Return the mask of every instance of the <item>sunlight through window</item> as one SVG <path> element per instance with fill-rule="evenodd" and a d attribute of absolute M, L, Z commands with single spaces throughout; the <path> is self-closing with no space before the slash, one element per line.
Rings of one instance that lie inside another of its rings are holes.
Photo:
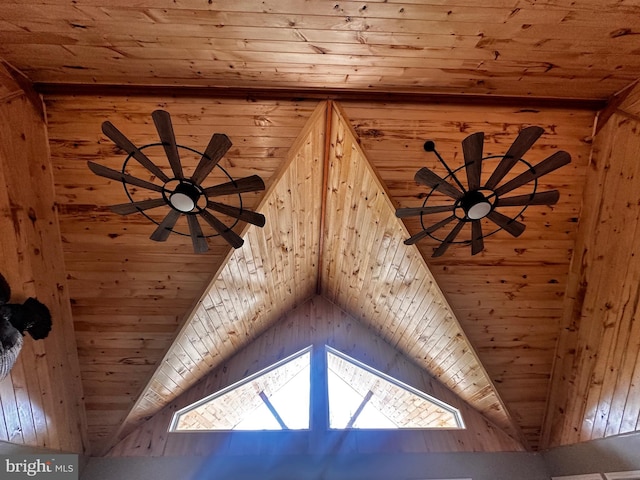
<path fill-rule="evenodd" d="M 246 379 L 181 410 L 175 414 L 170 431 L 245 430 L 296 430 L 309 428 L 310 408 L 310 347 Z"/>
<path fill-rule="evenodd" d="M 227 431 L 304 430 L 310 428 L 310 412 L 316 402 L 311 399 L 311 368 L 318 369 L 323 364 L 311 365 L 311 346 L 243 380 L 177 412 L 172 421 L 171 431 Z M 327 391 L 317 393 L 327 396 L 329 407 L 329 428 L 334 429 L 448 429 L 465 428 L 457 409 L 425 393 L 419 391 L 331 348 L 326 346 L 326 358 Z"/>
<path fill-rule="evenodd" d="M 464 428 L 459 411 L 453 407 L 394 379 L 343 354 L 327 347 L 329 411 L 329 424 L 331 429 L 385 429 L 402 428 L 435 429 Z"/>

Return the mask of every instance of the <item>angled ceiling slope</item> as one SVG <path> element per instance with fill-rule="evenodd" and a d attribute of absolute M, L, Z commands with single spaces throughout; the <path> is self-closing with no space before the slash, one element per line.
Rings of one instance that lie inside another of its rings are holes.
<path fill-rule="evenodd" d="M 522 437 L 417 248 L 402 243 L 408 236 L 405 226 L 394 216 L 394 208 L 382 184 L 360 148 L 355 134 L 339 108 L 329 102 L 319 105 L 289 152 L 288 160 L 269 188 L 257 210 L 267 217 L 265 229 L 249 228 L 242 248 L 233 252 L 192 313 L 113 440 L 122 438 L 143 419 L 147 418 L 193 385 L 209 371 L 260 334 L 292 308 L 319 293 L 373 329 L 388 342 L 421 366 L 464 400 L 520 441 Z M 402 277 L 405 294 L 399 296 L 393 286 L 395 277 Z"/>

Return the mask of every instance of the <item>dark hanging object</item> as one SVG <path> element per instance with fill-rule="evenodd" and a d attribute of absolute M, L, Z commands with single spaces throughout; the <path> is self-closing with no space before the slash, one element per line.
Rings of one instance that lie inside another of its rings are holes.
<path fill-rule="evenodd" d="M 4 277 L 0 274 L 0 380 L 6 377 L 15 363 L 23 345 L 23 336 L 27 331 L 35 341 L 47 337 L 51 329 L 52 323 L 50 313 L 46 306 L 34 298 L 29 298 L 22 304 L 8 304 L 11 294 L 10 288 Z"/>
<path fill-rule="evenodd" d="M 209 236 L 221 236 L 234 248 L 242 247 L 244 240 L 231 229 L 241 220 L 261 227 L 265 226 L 265 217 L 261 214 L 242 208 L 242 193 L 264 190 L 265 184 L 259 176 L 254 175 L 234 180 L 219 163 L 232 144 L 226 135 L 217 133 L 213 135 L 204 153 L 177 144 L 169 113 L 162 110 L 155 110 L 152 115 L 161 143 L 155 143 L 137 147 L 111 123 L 107 121 L 102 124 L 102 132 L 128 154 L 121 171 L 114 170 L 90 161 L 88 167 L 97 175 L 122 182 L 130 202 L 111 206 L 110 209 L 117 214 L 126 215 L 139 212 L 158 226 L 149 238 L 155 241 L 166 241 L 172 232 L 179 233 L 174 228 L 179 218 L 185 214 L 195 253 L 205 253 L 208 249 L 206 237 L 203 233 L 198 217 L 204 219 L 217 233 Z M 162 145 L 171 169 L 171 176 L 167 174 L 150 160 L 144 152 L 145 148 Z M 182 148 L 202 156 L 191 176 L 185 176 L 183 171 L 179 153 Z M 156 177 L 156 184 L 125 173 L 126 165 L 132 158 Z M 216 166 L 229 178 L 229 182 L 204 188 L 202 183 Z M 160 196 L 148 200 L 134 201 L 126 185 L 135 186 L 156 193 Z M 167 205 L 170 210 L 163 220 L 158 222 L 146 214 L 144 211 Z M 222 195 L 238 195 L 240 207 L 223 204 L 212 200 Z M 211 212 L 221 213 L 235 219 L 234 225 L 228 226 Z"/>
<path fill-rule="evenodd" d="M 448 166 L 436 149 L 433 141 L 424 142 L 424 150 L 435 154 L 449 174 L 443 178 L 424 166 L 415 174 L 415 182 L 431 188 L 421 207 L 401 208 L 396 211 L 397 218 L 419 216 L 423 230 L 403 242 L 409 246 L 428 236 L 442 244 L 434 250 L 433 257 L 442 256 L 452 243 L 462 243 L 471 244 L 472 256 L 484 250 L 484 238 L 503 229 L 515 237 L 523 233 L 525 225 L 515 219 L 530 205 L 554 205 L 559 200 L 559 192 L 555 190 L 537 192 L 539 178 L 569 163 L 571 159 L 566 151 L 558 151 L 536 165 L 531 165 L 522 158 L 544 131 L 541 127 L 533 126 L 522 130 L 507 152 L 502 156 L 483 157 L 484 132 L 479 132 L 468 136 L 462 142 L 462 146 L 466 176 L 466 187 L 455 174 L 464 167 L 453 170 Z M 482 161 L 500 157 L 499 163 L 487 181 L 482 185 Z M 501 182 L 518 162 L 524 163 L 529 169 L 502 184 Z M 451 200 L 445 205 L 427 205 L 434 192 L 439 192 Z M 456 238 L 467 223 L 471 224 L 470 239 L 456 242 Z M 532 182 L 531 190 L 528 194 L 506 197 L 509 193 Z M 523 207 L 515 216 L 509 217 L 499 212 L 500 207 L 514 207 Z M 449 211 L 449 216 L 435 223 L 429 221 L 430 215 Z M 452 228 L 443 239 L 434 235 L 439 229 L 452 224 Z M 497 226 L 488 233 L 483 233 L 483 218 Z"/>

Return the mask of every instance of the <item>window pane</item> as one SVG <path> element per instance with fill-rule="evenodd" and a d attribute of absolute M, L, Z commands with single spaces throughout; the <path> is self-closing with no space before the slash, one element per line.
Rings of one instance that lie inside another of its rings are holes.
<path fill-rule="evenodd" d="M 289 429 L 309 429 L 310 399 L 310 367 L 308 363 L 304 368 L 270 398 L 271 402 Z"/>
<path fill-rule="evenodd" d="M 357 428 L 368 429 L 391 428 L 441 429 L 452 428 L 464 428 L 459 411 L 455 408 L 334 350 L 328 348 L 327 353 L 329 396 L 329 406 L 330 428 Z"/>
<path fill-rule="evenodd" d="M 363 397 L 330 368 L 328 371 L 328 386 L 329 410 L 329 427 L 333 429 L 345 429 L 362 402 Z"/>
<path fill-rule="evenodd" d="M 214 430 L 279 430 L 284 429 L 276 417 L 277 414 L 288 429 L 309 429 L 310 389 L 310 348 L 301 352 L 238 383 L 206 398 L 176 413 L 171 431 Z"/>

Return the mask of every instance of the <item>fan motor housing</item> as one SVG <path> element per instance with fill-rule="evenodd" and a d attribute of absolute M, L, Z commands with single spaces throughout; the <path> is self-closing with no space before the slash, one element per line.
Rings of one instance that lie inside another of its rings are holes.
<path fill-rule="evenodd" d="M 192 212 L 197 205 L 202 193 L 198 187 L 189 182 L 181 181 L 169 197 L 169 204 L 175 209 L 183 213 Z"/>
<path fill-rule="evenodd" d="M 491 212 L 493 205 L 481 191 L 477 190 L 473 190 L 466 193 L 460 200 L 460 206 L 463 210 L 467 218 L 471 220 L 478 220 L 483 218 Z"/>

